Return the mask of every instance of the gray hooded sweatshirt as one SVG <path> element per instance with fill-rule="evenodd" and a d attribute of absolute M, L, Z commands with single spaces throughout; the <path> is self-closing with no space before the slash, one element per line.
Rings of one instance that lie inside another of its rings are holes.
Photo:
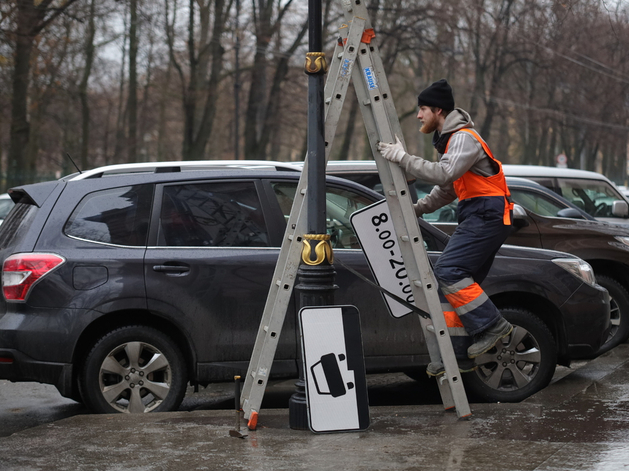
<path fill-rule="evenodd" d="M 448 152 L 441 154 L 438 162 L 432 162 L 416 156 L 405 154 L 399 164 L 407 173 L 427 182 L 436 185 L 430 193 L 416 203 L 415 210 L 418 216 L 435 211 L 455 200 L 457 196 L 454 190 L 453 183 L 469 170 L 482 176 L 490 176 L 498 173 L 498 169 L 494 162 L 485 152 L 479 141 L 468 132 L 454 133 L 449 141 Z M 442 134 L 447 134 L 465 128 L 473 128 L 474 124 L 468 112 L 456 107 L 446 118 L 442 130 Z"/>

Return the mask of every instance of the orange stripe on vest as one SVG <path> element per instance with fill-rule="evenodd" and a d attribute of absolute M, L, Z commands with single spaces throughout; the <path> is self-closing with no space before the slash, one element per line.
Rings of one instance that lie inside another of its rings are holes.
<path fill-rule="evenodd" d="M 444 311 L 443 313 L 445 318 L 446 324 L 446 326 L 450 328 L 457 327 L 464 327 L 458 315 L 453 311 Z"/>
<path fill-rule="evenodd" d="M 465 132 L 473 136 L 480 143 L 488 157 L 498 164 L 500 171 L 494 176 L 484 177 L 473 172 L 468 171 L 453 183 L 454 189 L 459 200 L 463 200 L 476 197 L 489 196 L 501 196 L 505 197 L 505 207 L 503 221 L 505 225 L 511 225 L 510 212 L 513 208 L 513 203 L 510 203 L 507 198 L 510 197 L 510 192 L 506 184 L 506 182 L 500 161 L 495 159 L 489 147 L 475 131 L 471 129 L 462 129 L 455 132 Z M 448 152 L 450 139 L 446 146 L 445 152 Z"/>
<path fill-rule="evenodd" d="M 451 294 L 446 294 L 445 296 L 448 301 L 455 309 L 463 306 L 473 301 L 483 294 L 483 290 L 481 288 L 478 283 L 474 283 L 467 287 L 462 289 L 455 293 Z"/>

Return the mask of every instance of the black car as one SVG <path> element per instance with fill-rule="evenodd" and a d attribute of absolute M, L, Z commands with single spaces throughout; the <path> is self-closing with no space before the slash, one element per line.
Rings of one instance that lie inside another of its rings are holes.
<path fill-rule="evenodd" d="M 556 250 L 571 253 L 586 261 L 592 266 L 598 284 L 606 288 L 610 295 L 612 328 L 608 339 L 599 353 L 604 353 L 629 338 L 629 226 L 599 221 L 551 190 L 527 179 L 507 177 L 507 183 L 511 192 L 513 201 L 519 206 L 514 217 L 514 230 L 506 242 L 510 244 Z M 434 221 L 434 225 L 450 235 L 457 225 L 452 222 Z"/>
<path fill-rule="evenodd" d="M 506 180 L 515 204 L 514 231 L 506 242 L 510 244 L 556 250 L 571 253 L 588 262 L 594 270 L 597 283 L 606 288 L 610 294 L 612 327 L 608 339 L 599 352 L 604 353 L 629 338 L 629 226 L 601 221 L 561 196 L 555 191 L 528 179 L 507 176 Z M 382 188 L 374 161 L 330 161 L 327 167 L 328 174 L 342 177 L 362 184 L 380 192 Z M 457 200 L 431 213 L 422 215 L 423 219 L 449 234 L 453 233 L 457 225 Z M 430 192 L 434 185 L 413 178 L 409 183 L 417 198 L 421 198 Z M 567 171 L 583 177 L 594 173 L 567 169 L 557 169 L 557 174 Z M 506 166 L 510 169 L 522 167 L 535 174 L 535 166 Z M 594 174 L 602 186 L 606 179 L 602 175 Z M 548 168 L 542 167 L 539 172 L 548 172 Z M 300 167 L 295 163 L 291 167 Z"/>
<path fill-rule="evenodd" d="M 221 169 L 208 170 L 195 162 L 108 167 L 55 181 L 19 187 L 10 191 L 17 204 L 0 228 L 0 260 L 3 264 L 3 297 L 0 301 L 0 379 L 54 384 L 62 395 L 85 402 L 93 412 L 151 412 L 177 409 L 188 383 L 204 385 L 246 372 L 299 175 L 295 172 Z M 494 350 L 478 359 L 479 369 L 465 378 L 468 390 L 489 401 L 519 401 L 549 384 L 556 363 L 569 364 L 572 359 L 590 357 L 601 347 L 609 328 L 608 292 L 594 282 L 589 265 L 573 256 L 559 252 L 503 246 L 483 287 L 517 329 L 503 343 L 513 362 L 498 362 L 501 352 Z M 367 372 L 404 371 L 414 376 L 430 361 L 418 319 L 414 315 L 396 319 L 389 315 L 379 292 L 337 265 L 335 302 L 356 305 L 360 312 Z M 369 268 L 348 220 L 352 212 L 383 198 L 377 193 L 347 180 L 329 177 L 327 192 L 327 217 L 337 259 L 370 277 Z M 271 374 L 277 377 L 297 376 L 298 338 L 293 300 L 281 334 Z M 420 220 L 427 249 L 433 261 L 446 244 L 449 236 Z"/>

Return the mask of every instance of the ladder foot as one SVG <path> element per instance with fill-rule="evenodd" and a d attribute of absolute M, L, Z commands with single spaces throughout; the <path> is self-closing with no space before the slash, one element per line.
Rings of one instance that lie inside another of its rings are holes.
<path fill-rule="evenodd" d="M 252 410 L 250 416 L 249 420 L 247 425 L 249 430 L 254 431 L 256 430 L 258 418 L 258 414 L 257 412 Z"/>

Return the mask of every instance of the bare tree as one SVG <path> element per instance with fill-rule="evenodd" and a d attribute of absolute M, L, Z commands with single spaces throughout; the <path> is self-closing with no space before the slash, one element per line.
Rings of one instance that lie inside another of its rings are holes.
<path fill-rule="evenodd" d="M 79 155 L 82 167 L 140 159 L 199 159 L 230 153 L 233 146 L 235 57 L 228 19 L 233 18 L 232 0 L 164 0 L 158 3 L 133 0 L 86 0 L 80 9 L 77 0 L 11 0 L 0 3 L 0 110 L 0 129 L 9 130 L 6 137 L 0 132 L 0 156 L 7 161 L 11 185 L 43 178 L 57 170 L 64 151 Z M 629 10 L 624 1 L 572 0 L 553 2 L 522 0 L 372 0 L 370 14 L 409 150 L 430 159 L 436 157 L 429 136 L 418 133 L 415 117 L 417 92 L 435 80 L 446 77 L 453 85 L 457 105 L 471 112 L 480 132 L 504 162 L 554 165 L 556 154 L 566 153 L 570 166 L 601 170 L 615 178 L 626 179 L 629 84 Z M 248 76 L 243 87 L 248 96 L 242 122 L 246 158 L 301 159 L 306 135 L 307 82 L 300 53 L 305 52 L 304 4 L 290 0 L 253 0 L 242 7 L 239 68 Z M 372 158 L 356 110 L 346 106 L 339 125 L 335 158 Z M 343 15 L 342 6 L 337 0 L 324 0 L 326 35 L 334 40 L 324 43 L 324 52 L 331 52 Z"/>
<path fill-rule="evenodd" d="M 10 141 L 7 175 L 7 181 L 8 187 L 27 181 L 25 152 L 29 145 L 30 133 L 30 127 L 27 108 L 31 60 L 33 45 L 36 36 L 78 0 L 67 0 L 56 2 L 52 0 L 41 0 L 38 4 L 28 0 L 17 0 L 17 15 L 14 33 L 15 39 L 13 80 L 12 91 Z"/>
<path fill-rule="evenodd" d="M 183 158 L 189 160 L 205 158 L 205 150 L 211 134 L 216 114 L 216 105 L 220 92 L 219 87 L 224 67 L 224 49 L 221 43 L 232 1 L 220 0 L 188 0 L 188 15 L 187 62 L 184 68 L 175 47 L 176 31 L 169 18 L 170 12 L 169 0 L 165 0 L 168 48 L 171 60 L 180 78 L 183 101 L 184 118 L 185 122 L 183 141 Z M 197 23 L 195 3 L 199 8 L 200 30 L 197 37 L 196 28 Z M 177 14 L 177 5 L 175 1 L 173 15 Z"/>
<path fill-rule="evenodd" d="M 269 46 L 279 30 L 283 20 L 294 0 L 288 0 L 283 6 L 274 0 L 252 0 L 254 32 L 255 36 L 255 52 L 252 67 L 248 101 L 245 115 L 244 144 L 245 159 L 266 159 L 268 136 L 264 136 L 262 132 L 268 132 L 269 121 L 275 113 L 274 109 L 269 110 L 268 107 L 274 99 L 278 99 L 279 87 L 286 76 L 288 60 L 294 54 L 305 31 L 305 23 L 298 29 L 299 33 L 288 49 L 278 54 L 280 58 L 278 65 L 275 69 L 275 77 L 271 87 L 273 96 L 269 94 L 268 84 L 269 66 Z"/>
<path fill-rule="evenodd" d="M 128 121 L 127 142 L 127 161 L 132 162 L 137 160 L 137 140 L 138 96 L 137 58 L 138 54 L 138 0 L 130 0 L 129 7 L 129 81 L 127 103 L 127 117 Z"/>
<path fill-rule="evenodd" d="M 85 63 L 81 80 L 79 87 L 79 94 L 81 105 L 81 121 L 82 125 L 81 150 L 80 155 L 81 169 L 86 169 L 89 165 L 88 159 L 89 147 L 90 125 L 90 112 L 88 96 L 88 84 L 91 73 L 94 60 L 95 47 L 94 44 L 94 39 L 96 31 L 95 22 L 95 0 L 91 0 L 89 10 L 88 24 L 85 45 Z"/>

